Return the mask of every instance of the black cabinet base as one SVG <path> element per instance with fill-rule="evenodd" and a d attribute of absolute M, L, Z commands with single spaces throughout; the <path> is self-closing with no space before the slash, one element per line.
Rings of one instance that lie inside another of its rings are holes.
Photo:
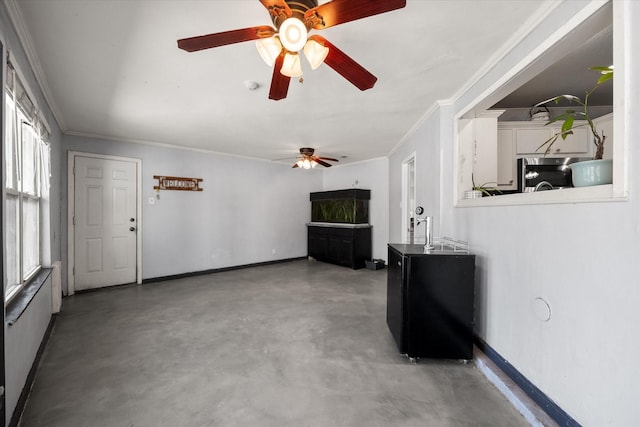
<path fill-rule="evenodd" d="M 475 256 L 466 254 L 419 254 L 402 252 L 399 245 L 389 245 L 388 258 L 387 293 L 387 323 L 400 352 L 411 358 L 436 358 L 469 360 L 473 359 L 474 276 L 475 266 Z"/>
<path fill-rule="evenodd" d="M 371 260 L 372 247 L 371 240 L 371 226 L 350 228 L 346 227 L 314 226 L 308 225 L 308 256 L 312 257 L 317 260 L 344 266 L 354 269 L 365 268 L 365 260 Z"/>

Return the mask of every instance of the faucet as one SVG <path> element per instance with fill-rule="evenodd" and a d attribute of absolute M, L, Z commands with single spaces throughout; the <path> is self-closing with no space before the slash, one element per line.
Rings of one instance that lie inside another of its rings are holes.
<path fill-rule="evenodd" d="M 422 218 L 416 216 L 417 227 L 423 222 L 425 222 L 425 242 L 424 249 L 429 250 L 434 248 L 433 243 L 432 226 L 432 222 L 433 216 L 427 216 Z"/>
<path fill-rule="evenodd" d="M 534 191 L 534 192 L 548 190 L 553 190 L 553 188 L 552 184 L 547 181 L 541 181 L 535 186 Z"/>

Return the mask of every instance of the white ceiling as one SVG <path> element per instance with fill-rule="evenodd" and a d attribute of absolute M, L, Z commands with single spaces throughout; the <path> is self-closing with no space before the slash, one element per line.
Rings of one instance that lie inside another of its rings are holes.
<path fill-rule="evenodd" d="M 584 39 L 581 44 L 577 43 L 557 61 L 526 83 L 496 104 L 494 108 L 516 108 L 527 107 L 560 94 L 574 94 L 580 97 L 584 95 L 585 91 L 593 89 L 599 76 L 597 72 L 589 69 L 594 66 L 607 66 L 613 64 L 613 8 L 610 2 L 585 21 L 581 26 L 589 26 L 592 35 Z M 590 97 L 589 106 L 613 106 L 613 84 L 601 85 Z"/>
<path fill-rule="evenodd" d="M 536 0 L 408 0 L 406 8 L 322 30 L 321 34 L 379 78 L 374 88 L 363 93 L 324 64 L 316 70 L 304 69 L 304 85 L 292 78 L 287 99 L 276 101 L 267 99 L 272 71 L 259 57 L 253 41 L 191 53 L 177 49 L 176 39 L 258 25 L 271 25 L 269 15 L 258 0 L 5 0 L 17 14 L 17 28 L 27 29 L 22 36 L 54 114 L 65 133 L 102 136 L 108 139 L 161 143 L 270 160 L 296 156 L 299 146 L 315 147 L 317 155 L 341 158 L 341 164 L 386 156 L 438 100 L 451 99 L 533 17 L 550 4 Z M 248 79 L 262 86 L 251 92 L 243 85 Z"/>

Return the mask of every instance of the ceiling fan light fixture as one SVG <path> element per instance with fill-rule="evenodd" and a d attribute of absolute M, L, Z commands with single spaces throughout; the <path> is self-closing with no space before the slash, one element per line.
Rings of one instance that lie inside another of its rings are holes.
<path fill-rule="evenodd" d="M 302 76 L 302 71 L 299 54 L 287 52 L 285 55 L 282 67 L 280 73 L 286 76 L 295 78 Z"/>
<path fill-rule="evenodd" d="M 279 35 L 283 46 L 290 52 L 298 52 L 305 46 L 308 34 L 307 29 L 301 20 L 292 17 L 285 20 L 281 25 L 279 29 Z"/>
<path fill-rule="evenodd" d="M 271 67 L 274 65 L 277 58 L 280 54 L 282 50 L 282 45 L 280 41 L 277 36 L 272 37 L 260 39 L 256 42 L 256 46 L 258 51 L 260 55 L 267 65 Z"/>
<path fill-rule="evenodd" d="M 310 64 L 313 70 L 317 69 L 325 60 L 329 52 L 329 48 L 319 43 L 314 40 L 308 40 L 304 47 L 303 51 L 305 56 Z"/>
<path fill-rule="evenodd" d="M 286 99 L 292 75 L 303 83 L 299 55 L 309 40 L 309 30 L 320 30 L 341 24 L 400 9 L 406 6 L 406 0 L 259 0 L 268 12 L 274 26 L 261 25 L 185 38 L 177 39 L 178 48 L 188 52 L 192 52 L 249 41 L 275 38 L 257 43 L 258 51 L 268 65 L 274 65 L 268 99 L 276 101 Z M 310 43 L 306 54 L 314 69 L 324 62 L 345 79 L 362 91 L 371 89 L 377 81 L 376 77 L 350 57 L 319 35 L 312 35 L 311 39 L 320 45 Z M 319 166 L 329 167 L 324 158 L 315 158 Z M 286 56 L 289 65 L 282 67 Z M 281 43 L 282 47 L 278 50 L 276 42 Z M 313 49 L 321 52 L 312 54 Z M 296 56 L 285 55 L 290 53 Z"/>
<path fill-rule="evenodd" d="M 316 167 L 318 163 L 316 161 L 308 159 L 309 158 L 305 158 L 297 161 L 296 164 L 299 168 L 304 169 L 311 169 Z"/>

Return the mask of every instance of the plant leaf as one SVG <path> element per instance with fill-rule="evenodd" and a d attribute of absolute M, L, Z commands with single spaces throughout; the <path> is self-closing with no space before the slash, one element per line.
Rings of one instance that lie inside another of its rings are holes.
<path fill-rule="evenodd" d="M 562 95 L 557 98 L 563 99 L 562 98 L 566 99 L 570 102 L 575 102 L 581 105 L 582 105 L 582 102 L 580 98 L 576 96 L 572 95 Z"/>
<path fill-rule="evenodd" d="M 602 74 L 599 79 L 598 78 L 597 84 L 600 84 L 605 82 L 613 78 L 613 74 L 612 72 L 610 73 Z"/>
<path fill-rule="evenodd" d="M 538 103 L 533 106 L 534 107 L 540 107 L 550 102 L 554 102 L 557 103 L 560 98 L 561 100 L 562 96 L 557 96 Z"/>
<path fill-rule="evenodd" d="M 590 67 L 590 70 L 596 71 L 604 73 L 613 73 L 613 68 L 612 68 L 609 66 L 593 66 L 595 67 Z"/>
<path fill-rule="evenodd" d="M 563 135 L 572 128 L 574 122 L 574 118 L 572 114 L 571 116 L 566 119 L 562 125 L 562 128 L 561 128 Z"/>
<path fill-rule="evenodd" d="M 574 117 L 572 116 L 576 113 L 575 112 L 571 110 L 566 111 L 568 112 L 559 115 L 549 120 L 545 125 L 547 125 L 560 121 L 564 120 L 565 121 L 569 119 Z"/>

